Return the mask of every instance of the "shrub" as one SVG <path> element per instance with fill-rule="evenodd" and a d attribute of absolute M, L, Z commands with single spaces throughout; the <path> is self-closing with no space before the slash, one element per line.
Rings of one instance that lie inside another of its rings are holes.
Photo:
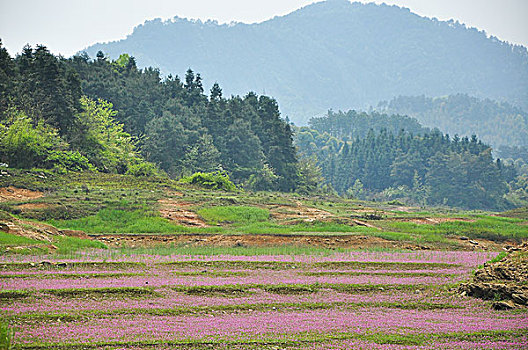
<path fill-rule="evenodd" d="M 208 189 L 219 190 L 232 191 L 236 191 L 236 186 L 230 181 L 227 173 L 217 171 L 219 172 L 215 172 L 205 173 L 199 172 L 187 177 L 181 178 L 180 182 L 199 186 Z"/>
<path fill-rule="evenodd" d="M 156 168 L 152 163 L 144 162 L 138 162 L 138 163 L 130 165 L 126 173 L 127 175 L 140 176 L 154 176 L 158 174 L 158 172 Z"/>
<path fill-rule="evenodd" d="M 59 167 L 68 170 L 78 171 L 87 170 L 95 170 L 95 168 L 89 161 L 86 157 L 82 155 L 77 151 L 63 151 L 51 150 L 46 158 L 45 162 L 55 167 Z"/>

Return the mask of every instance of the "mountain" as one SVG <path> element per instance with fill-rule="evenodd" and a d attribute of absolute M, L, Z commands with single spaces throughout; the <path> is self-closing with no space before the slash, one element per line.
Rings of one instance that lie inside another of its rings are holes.
<path fill-rule="evenodd" d="M 452 135 L 469 136 L 475 134 L 485 142 L 491 144 L 495 149 L 501 146 L 517 146 L 528 147 L 528 113 L 505 102 L 500 103 L 489 99 L 480 99 L 463 94 L 456 94 L 442 97 L 432 98 L 424 96 L 402 96 L 395 98 L 388 102 L 379 102 L 377 109 L 383 113 L 408 115 L 415 118 L 424 125 L 430 127 L 437 127 L 441 130 Z"/>
<path fill-rule="evenodd" d="M 408 9 L 395 6 L 354 3 L 343 0 L 331 0 L 307 6 L 287 15 L 256 24 L 219 24 L 213 21 L 188 20 L 176 17 L 168 21 L 156 19 L 137 26 L 129 36 L 123 40 L 90 46 L 85 50 L 92 58 L 100 50 L 114 59 L 124 52 L 135 57 L 140 67 L 156 66 L 165 74 L 184 71 L 189 67 L 203 75 L 205 87 L 211 86 L 215 77 L 226 94 L 242 94 L 249 90 L 269 94 L 278 100 L 282 113 L 298 124 L 305 124 L 311 116 L 322 114 L 330 108 L 345 110 L 352 108 L 364 108 L 401 95 L 417 95 L 440 96 L 459 93 L 464 93 L 481 98 L 491 98 L 528 109 L 528 50 L 523 46 L 511 45 L 474 28 L 452 21 L 441 21 L 416 15 Z"/>

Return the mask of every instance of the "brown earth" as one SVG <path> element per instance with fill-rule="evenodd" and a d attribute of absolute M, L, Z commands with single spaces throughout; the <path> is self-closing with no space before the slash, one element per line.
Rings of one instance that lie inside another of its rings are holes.
<path fill-rule="evenodd" d="M 273 219 L 281 221 L 287 221 L 293 219 L 301 221 L 309 222 L 318 221 L 324 221 L 331 218 L 335 218 L 335 215 L 329 212 L 319 209 L 305 206 L 300 202 L 295 202 L 295 204 L 289 205 L 268 205 L 264 207 L 270 211 L 270 214 Z"/>
<path fill-rule="evenodd" d="M 39 198 L 43 196 L 43 193 L 38 191 L 33 191 L 26 189 L 17 188 L 12 186 L 4 187 L 0 188 L 0 202 L 15 201 L 21 201 Z"/>
<path fill-rule="evenodd" d="M 17 205 L 16 208 L 23 210 L 36 210 L 45 209 L 50 207 L 50 205 L 46 203 L 27 203 L 25 204 Z"/>
<path fill-rule="evenodd" d="M 419 250 L 430 248 L 411 244 L 386 240 L 378 237 L 351 235 L 331 235 L 327 236 L 323 235 L 291 235 L 269 234 L 233 235 L 211 234 L 191 234 L 169 235 L 137 235 L 115 234 L 105 234 L 103 235 L 88 235 L 93 239 L 98 240 L 112 247 L 120 246 L 135 247 L 141 246 L 146 247 L 158 246 L 168 244 L 172 244 L 180 246 L 208 246 L 231 247 L 243 246 L 262 247 L 269 247 L 282 245 L 303 246 L 310 246 L 332 248 L 348 248 L 359 249 L 373 247 L 395 248 Z"/>
<path fill-rule="evenodd" d="M 160 207 L 159 211 L 161 216 L 179 225 L 191 227 L 207 227 L 208 225 L 200 218 L 198 214 L 186 208 L 192 205 L 191 203 L 183 202 L 170 198 L 157 200 Z"/>
<path fill-rule="evenodd" d="M 62 233 L 53 226 L 47 224 L 41 223 L 37 223 L 30 221 L 12 218 L 8 221 L 2 221 L 0 224 L 0 231 L 42 241 L 47 242 L 52 242 L 52 236 L 59 235 Z"/>
<path fill-rule="evenodd" d="M 528 241 L 519 246 L 506 248 L 509 252 L 507 256 L 498 262 L 490 263 L 485 263 L 483 267 L 477 270 L 473 279 L 471 282 L 461 285 L 460 290 L 463 294 L 487 300 L 495 300 L 492 306 L 496 309 L 501 309 L 524 308 L 528 307 Z"/>

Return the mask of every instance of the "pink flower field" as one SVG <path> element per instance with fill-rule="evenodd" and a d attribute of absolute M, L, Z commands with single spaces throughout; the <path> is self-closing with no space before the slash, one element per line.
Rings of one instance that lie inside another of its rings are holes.
<path fill-rule="evenodd" d="M 496 253 L 426 251 L 406 253 L 372 252 L 337 253 L 330 256 L 162 256 L 144 255 L 113 257 L 106 251 L 92 251 L 75 259 L 57 259 L 50 256 L 0 257 L 0 313 L 15 330 L 15 348 L 46 349 L 50 348 L 71 349 L 385 349 L 524 349 L 528 347 L 528 313 L 524 311 L 494 311 L 487 302 L 462 296 L 457 291 L 457 284 L 467 279 L 477 266 L 494 257 Z"/>

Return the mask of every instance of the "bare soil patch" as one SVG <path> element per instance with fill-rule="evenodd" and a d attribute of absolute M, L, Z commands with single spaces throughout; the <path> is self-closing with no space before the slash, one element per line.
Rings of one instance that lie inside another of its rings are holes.
<path fill-rule="evenodd" d="M 46 203 L 25 203 L 27 204 L 22 204 L 15 206 L 19 209 L 24 210 L 39 210 L 49 208 L 52 206 Z"/>
<path fill-rule="evenodd" d="M 161 216 L 179 225 L 191 227 L 207 227 L 208 225 L 200 218 L 198 214 L 188 209 L 184 209 L 192 205 L 191 203 L 176 201 L 178 200 L 170 199 L 161 199 L 157 202 L 160 206 L 159 213 L 160 211 Z"/>
<path fill-rule="evenodd" d="M 22 201 L 34 199 L 42 197 L 43 193 L 39 191 L 34 191 L 26 189 L 18 188 L 11 186 L 5 187 L 0 188 L 0 202 L 15 201 Z"/>
<path fill-rule="evenodd" d="M 52 240 L 51 236 L 60 235 L 60 231 L 53 226 L 47 224 L 41 223 L 37 223 L 19 219 L 13 218 L 9 221 L 5 221 L 0 224 L 0 230 L 4 232 L 46 242 L 51 242 Z"/>
<path fill-rule="evenodd" d="M 320 221 L 325 221 L 331 218 L 335 218 L 335 215 L 329 212 L 316 208 L 308 207 L 304 205 L 300 202 L 296 202 L 295 205 L 277 205 L 265 206 L 270 212 L 271 217 L 276 220 L 285 221 L 293 219 L 300 220 L 307 222 Z"/>

